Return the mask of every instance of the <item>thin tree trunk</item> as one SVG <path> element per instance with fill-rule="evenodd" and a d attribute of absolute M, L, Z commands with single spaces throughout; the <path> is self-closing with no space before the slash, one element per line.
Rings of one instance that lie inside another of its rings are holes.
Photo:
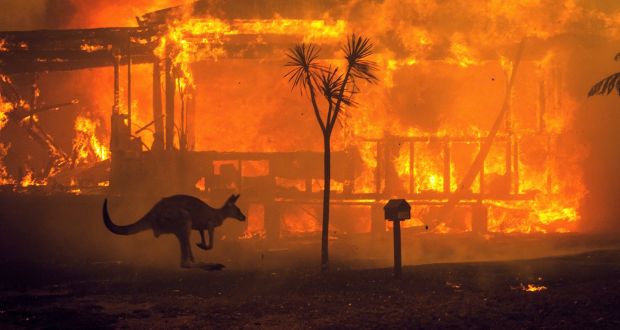
<path fill-rule="evenodd" d="M 321 268 L 323 272 L 328 270 L 329 230 L 329 213 L 330 199 L 331 177 L 331 161 L 330 138 L 330 132 L 325 132 L 324 137 L 324 183 L 323 206 L 322 235 L 321 258 Z"/>

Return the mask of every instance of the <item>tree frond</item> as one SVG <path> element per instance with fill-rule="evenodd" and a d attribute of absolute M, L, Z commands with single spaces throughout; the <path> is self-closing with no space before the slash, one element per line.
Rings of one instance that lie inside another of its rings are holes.
<path fill-rule="evenodd" d="M 332 100 L 335 104 L 340 96 L 343 84 L 343 74 L 338 74 L 338 67 L 334 68 L 330 67 L 322 71 L 319 77 L 318 84 L 321 92 L 328 101 Z M 342 101 L 345 105 L 350 106 L 354 104 L 352 99 L 353 91 L 345 88 L 345 90 L 343 93 Z"/>
<path fill-rule="evenodd" d="M 299 87 L 302 93 L 309 88 L 308 83 L 307 76 L 311 77 L 310 83 L 316 83 L 317 71 L 322 71 L 321 66 L 316 62 L 318 58 L 320 49 L 313 44 L 308 44 L 302 43 L 296 45 L 287 52 L 286 55 L 290 60 L 284 66 L 292 68 L 283 76 L 288 78 L 289 83 L 291 84 L 293 89 Z"/>
<path fill-rule="evenodd" d="M 348 38 L 347 43 L 343 49 L 347 62 L 351 69 L 351 73 L 354 78 L 361 79 L 375 83 L 378 79 L 374 73 L 378 68 L 375 62 L 367 60 L 365 59 L 374 53 L 374 45 L 371 43 L 369 38 L 357 37 L 354 34 Z"/>
<path fill-rule="evenodd" d="M 602 95 L 607 95 L 611 93 L 615 89 L 620 96 L 620 71 L 609 76 L 598 82 L 592 87 L 588 93 L 588 96 L 592 96 L 597 94 Z"/>

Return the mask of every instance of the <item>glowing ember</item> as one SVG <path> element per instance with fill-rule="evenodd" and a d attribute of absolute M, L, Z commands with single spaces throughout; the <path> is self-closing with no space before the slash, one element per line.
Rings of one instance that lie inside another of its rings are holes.
<path fill-rule="evenodd" d="M 13 184 L 14 184 L 14 180 L 11 179 L 7 172 L 7 170 L 3 163 L 3 159 L 4 159 L 8 151 L 8 146 L 3 145 L 5 144 L 0 143 L 0 185 Z"/>
<path fill-rule="evenodd" d="M 81 50 L 87 52 L 87 53 L 91 53 L 96 51 L 100 51 L 106 48 L 102 45 L 96 45 L 86 44 L 82 44 L 80 47 Z"/>
<path fill-rule="evenodd" d="M 522 290 L 528 292 L 538 292 L 542 291 L 547 290 L 547 288 L 546 286 L 531 284 L 527 284 L 527 286 L 525 286 L 522 284 L 520 285 Z"/>
<path fill-rule="evenodd" d="M 36 179 L 32 171 L 28 169 L 25 174 L 22 178 L 19 184 L 22 187 L 39 186 L 43 186 L 47 184 L 47 181 L 43 179 Z"/>
<path fill-rule="evenodd" d="M 3 102 L 0 98 L 0 131 L 5 126 L 8 121 L 8 117 L 7 117 L 6 113 L 12 110 L 13 106 L 9 103 L 7 103 Z"/>
<path fill-rule="evenodd" d="M 248 209 L 247 214 L 247 226 L 245 232 L 238 238 L 243 239 L 265 238 L 264 213 L 264 206 L 256 204 L 251 204 Z"/>

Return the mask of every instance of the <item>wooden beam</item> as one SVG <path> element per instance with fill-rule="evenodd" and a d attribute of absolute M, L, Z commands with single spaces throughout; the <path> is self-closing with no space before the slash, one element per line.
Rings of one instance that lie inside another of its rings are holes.
<path fill-rule="evenodd" d="M 174 135 L 175 124 L 174 126 L 175 112 L 174 106 L 175 100 L 175 83 L 173 74 L 172 70 L 173 70 L 171 59 L 167 58 L 165 61 L 165 106 L 166 116 L 165 121 L 166 125 L 165 130 L 165 143 L 167 151 L 172 151 L 174 148 Z"/>
<path fill-rule="evenodd" d="M 161 73 L 160 60 L 153 61 L 153 80 L 152 84 L 153 92 L 153 115 L 155 130 L 154 138 L 155 140 L 153 146 L 155 150 L 164 150 L 164 125 L 162 104 L 161 81 Z"/>

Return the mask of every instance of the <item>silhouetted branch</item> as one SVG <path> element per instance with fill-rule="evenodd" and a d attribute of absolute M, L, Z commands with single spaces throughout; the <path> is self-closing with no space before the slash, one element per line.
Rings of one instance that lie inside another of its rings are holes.
<path fill-rule="evenodd" d="M 596 83 L 590 90 L 587 96 L 593 96 L 597 94 L 602 95 L 606 95 L 611 93 L 615 89 L 620 96 L 620 71 L 611 75 Z M 616 59 L 620 59 L 620 52 L 616 57 Z"/>
<path fill-rule="evenodd" d="M 319 49 L 312 44 L 307 45 L 302 43 L 297 45 L 289 50 L 289 53 L 286 54 L 290 60 L 285 66 L 292 67 L 292 68 L 289 72 L 285 74 L 292 86 L 292 88 L 299 87 L 301 94 L 308 89 L 316 118 L 324 134 L 326 131 L 326 126 L 320 115 L 320 111 L 316 102 L 315 87 L 319 79 L 318 75 L 322 71 L 322 67 L 316 63 L 318 56 Z"/>

